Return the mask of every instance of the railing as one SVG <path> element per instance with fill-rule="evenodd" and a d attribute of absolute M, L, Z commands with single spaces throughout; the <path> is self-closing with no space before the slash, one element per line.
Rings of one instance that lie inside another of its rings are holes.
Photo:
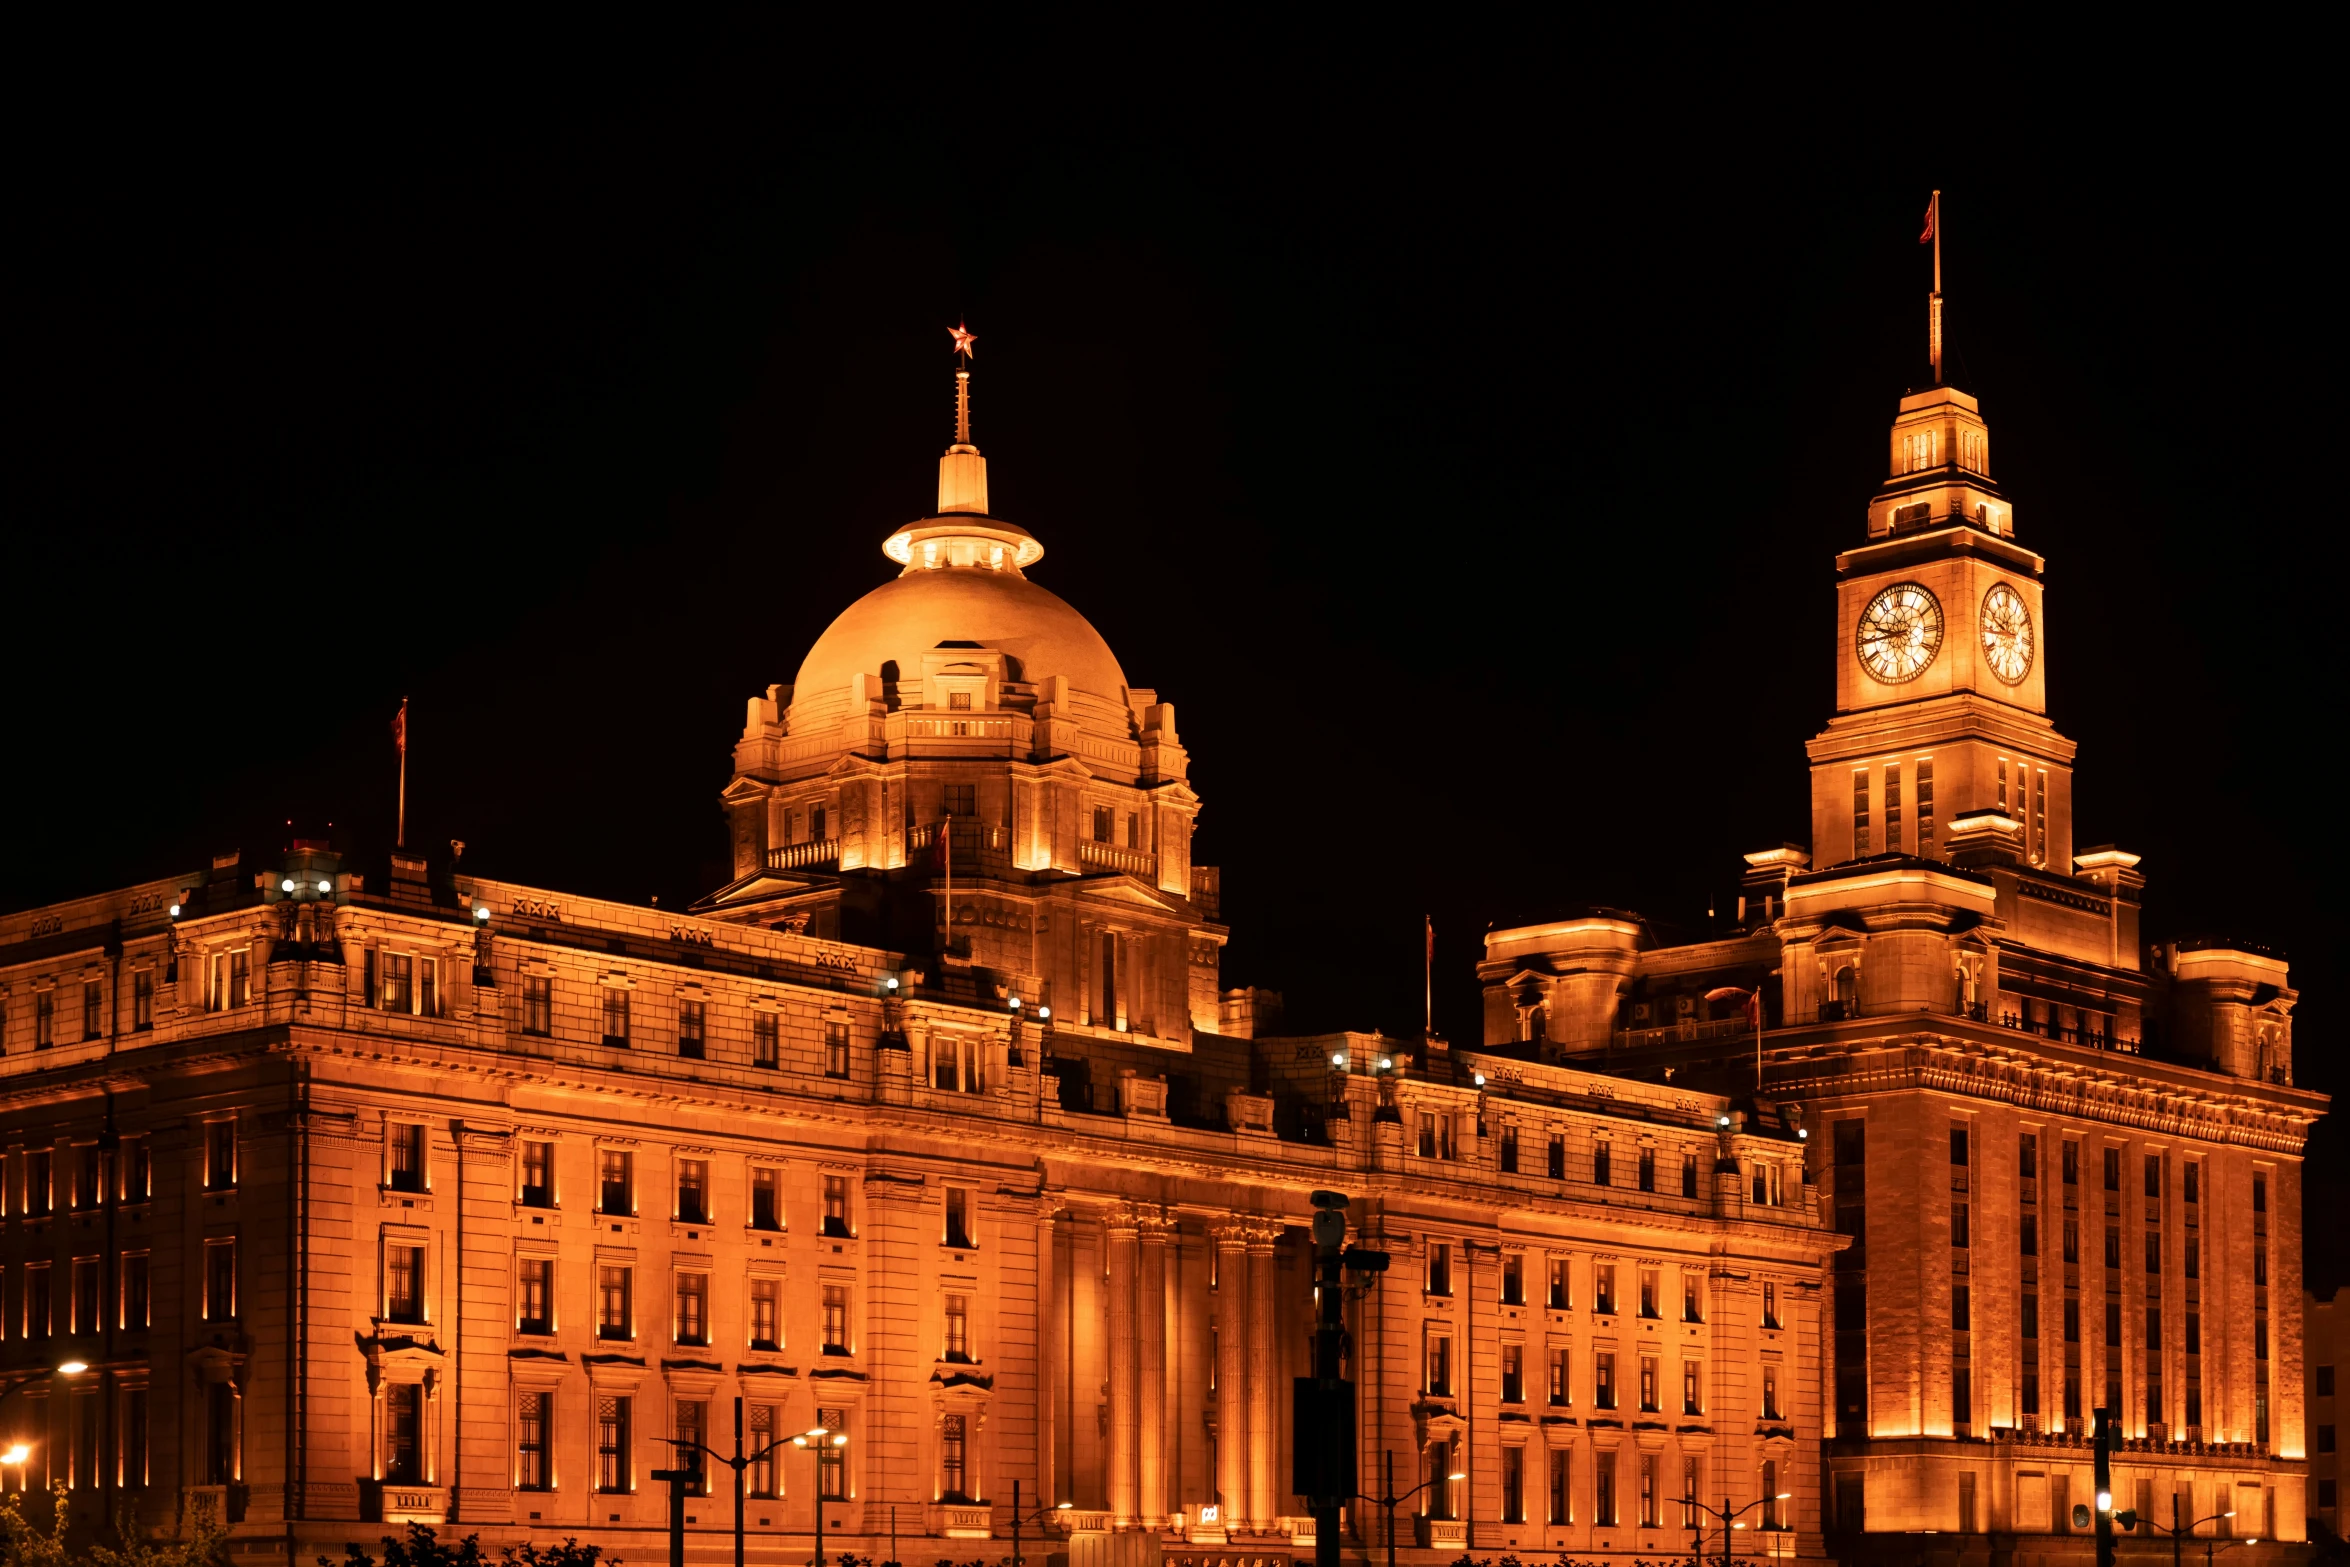
<path fill-rule="evenodd" d="M 1751 1036 L 1756 1030 L 1752 1020 L 1742 1017 L 1724 1019 L 1696 1020 L 1643 1029 L 1617 1031 L 1610 1038 L 1610 1049 L 1640 1048 L 1654 1044 L 1747 1036 Z"/>
<path fill-rule="evenodd" d="M 1078 843 L 1079 860 L 1083 864 L 1134 875 L 1156 883 L 1158 857 L 1150 852 L 1082 838 Z"/>
<path fill-rule="evenodd" d="M 952 823 L 951 838 L 953 848 L 961 852 L 1008 853 L 1010 846 L 1010 833 L 1005 827 L 982 823 L 973 818 L 949 818 Z M 908 857 L 935 846 L 940 824 L 930 821 L 908 829 L 906 845 Z"/>
<path fill-rule="evenodd" d="M 835 837 L 772 848 L 767 851 L 767 868 L 771 870 L 791 870 L 813 865 L 836 863 L 840 857 L 840 842 Z"/>
<path fill-rule="evenodd" d="M 2011 1012 L 2003 1012 L 1998 1021 L 2003 1027 L 2093 1049 L 2133 1054 L 2142 1053 L 2141 1040 L 2117 1038 L 2110 1030 L 2060 1025 L 2050 1020 L 2037 1020 Z"/>
<path fill-rule="evenodd" d="M 1013 737 L 1015 720 L 1008 717 L 907 717 L 903 720 L 907 738 L 965 738 L 1008 740 Z"/>

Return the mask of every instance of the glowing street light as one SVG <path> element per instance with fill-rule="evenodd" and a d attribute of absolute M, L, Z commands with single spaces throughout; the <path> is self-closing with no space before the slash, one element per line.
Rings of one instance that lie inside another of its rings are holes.
<path fill-rule="evenodd" d="M 87 1363 L 77 1359 L 65 1361 L 56 1368 L 61 1375 L 73 1376 L 81 1374 L 89 1369 Z"/>
<path fill-rule="evenodd" d="M 9 1466 L 21 1466 L 27 1463 L 30 1455 L 30 1446 L 22 1442 L 17 1442 L 0 1452 L 0 1465 Z"/>

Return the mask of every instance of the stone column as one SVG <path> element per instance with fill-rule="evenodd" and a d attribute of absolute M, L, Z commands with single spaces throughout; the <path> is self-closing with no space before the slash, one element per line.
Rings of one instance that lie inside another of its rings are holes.
<path fill-rule="evenodd" d="M 1141 1221 L 1137 1299 L 1137 1322 L 1139 1511 L 1145 1528 L 1163 1529 L 1167 1515 L 1167 1343 L 1165 1301 L 1166 1261 L 1170 1224 L 1162 1214 L 1150 1214 Z"/>
<path fill-rule="evenodd" d="M 1061 1206 L 1058 1197 L 1048 1194 L 1040 1205 L 1035 1228 L 1038 1341 L 1036 1351 L 1037 1424 L 1037 1488 L 1039 1505 L 1050 1507 L 1069 1494 L 1058 1472 L 1058 1420 L 1065 1370 L 1066 1327 L 1062 1320 L 1063 1304 L 1056 1222 Z"/>
<path fill-rule="evenodd" d="M 1260 1222 L 1250 1225 L 1248 1237 L 1248 1275 L 1247 1362 L 1249 1486 L 1247 1517 L 1253 1532 L 1270 1532 L 1278 1510 L 1276 1498 L 1276 1449 L 1279 1429 L 1274 1385 L 1277 1367 L 1275 1336 L 1276 1223 Z"/>
<path fill-rule="evenodd" d="M 1211 1234 L 1216 1256 L 1218 1464 L 1215 1481 L 1226 1527 L 1236 1530 L 1248 1504 L 1246 1299 L 1248 1282 L 1247 1229 L 1237 1220 L 1217 1226 Z"/>
<path fill-rule="evenodd" d="M 1109 1424 L 1108 1502 L 1116 1529 L 1133 1528 L 1138 1514 L 1137 1465 L 1138 1420 L 1136 1347 L 1137 1343 L 1136 1274 L 1138 1227 L 1135 1211 L 1123 1205 L 1111 1211 L 1106 1218 L 1108 1293 L 1107 1353 Z"/>

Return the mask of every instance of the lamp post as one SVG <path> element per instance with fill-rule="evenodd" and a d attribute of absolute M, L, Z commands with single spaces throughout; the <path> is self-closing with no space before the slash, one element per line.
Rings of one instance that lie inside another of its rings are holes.
<path fill-rule="evenodd" d="M 2141 1523 L 2165 1533 L 2172 1539 L 2174 1567 L 2180 1567 L 2183 1539 L 2202 1525 L 2236 1516 L 2233 1509 L 2185 1522 L 2181 1521 L 2182 1510 L 2178 1493 L 2174 1490 L 2172 1501 L 2172 1523 L 2166 1527 L 2136 1514 L 2134 1510 L 2126 1510 L 2115 1515 L 2114 1522 L 2117 1527 L 2126 1531 Z M 2207 1536 L 2207 1567 L 2211 1561 L 2211 1541 Z M 2257 1541 L 2239 1542 L 2249 1544 Z"/>
<path fill-rule="evenodd" d="M 814 1552 L 811 1567 L 823 1567 L 823 1533 L 825 1497 L 822 1493 L 822 1448 L 845 1448 L 849 1439 L 847 1435 L 819 1426 L 791 1439 L 791 1445 L 815 1451 L 818 1455 L 814 1501 L 815 1512 Z"/>
<path fill-rule="evenodd" d="M 1726 1564 L 1731 1558 L 1731 1533 L 1733 1529 L 1743 1529 L 1747 1525 L 1738 1521 L 1744 1513 L 1771 1502 L 1788 1500 L 1793 1493 L 1781 1492 L 1769 1497 L 1759 1497 L 1740 1508 L 1731 1509 L 1727 1495 L 1720 1509 L 1709 1507 L 1694 1496 L 1683 1499 L 1685 1505 L 1702 1518 L 1716 1519 L 1722 1523 L 1724 1532 L 1723 1560 Z M 1692 1560 L 1702 1563 L 1702 1539 L 1705 1527 L 1701 1520 L 1691 1525 L 1693 1534 Z"/>
<path fill-rule="evenodd" d="M 743 1452 L 743 1400 L 738 1396 L 733 1400 L 734 1423 L 734 1455 L 728 1457 L 697 1441 L 691 1442 L 675 1438 L 663 1438 L 682 1454 L 691 1449 L 732 1470 L 734 1519 L 734 1567 L 745 1567 L 744 1471 L 785 1445 L 809 1446 L 807 1438 L 817 1436 L 825 1428 L 817 1428 L 801 1436 L 778 1438 L 749 1454 Z M 818 1559 L 821 1563 L 821 1500 L 819 1496 Z M 835 1445 L 845 1445 L 847 1439 L 844 1434 Z"/>
<path fill-rule="evenodd" d="M 1042 1526 L 1050 1523 L 1053 1513 L 1072 1509 L 1074 1504 L 1065 1500 L 1052 1509 L 1038 1508 L 1031 1512 L 1024 1512 L 1021 1494 L 1021 1483 L 1016 1477 L 1013 1482 L 1010 1522 L 1012 1531 L 1013 1552 L 1009 1567 L 1022 1567 L 1021 1548 L 1021 1533 L 1023 1522 L 1032 1517 Z"/>
<path fill-rule="evenodd" d="M 1354 1498 L 1384 1508 L 1386 1525 L 1386 1554 L 1388 1567 L 1395 1567 L 1396 1554 L 1395 1531 L 1395 1509 L 1438 1481 L 1434 1476 L 1400 1495 L 1393 1492 L 1392 1450 L 1382 1450 L 1382 1489 L 1386 1494 L 1380 1496 L 1358 1495 Z M 1466 1472 L 1457 1470 L 1442 1477 L 1446 1482 L 1457 1482 L 1467 1478 Z"/>
<path fill-rule="evenodd" d="M 4 1410 L 8 1400 L 25 1387 L 55 1376 L 75 1377 L 86 1373 L 90 1368 L 87 1362 L 79 1359 L 69 1359 L 53 1367 L 14 1373 L 0 1390 L 0 1410 Z M 13 1464 L 21 1469 L 28 1462 L 32 1449 L 31 1444 L 17 1441 L 0 1453 L 0 1469 Z M 20 1491 L 26 1488 L 24 1478 L 20 1471 Z"/>

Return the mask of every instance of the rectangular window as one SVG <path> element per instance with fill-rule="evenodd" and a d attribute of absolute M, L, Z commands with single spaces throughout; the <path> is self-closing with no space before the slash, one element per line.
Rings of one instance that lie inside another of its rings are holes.
<path fill-rule="evenodd" d="M 940 1447 L 940 1474 L 941 1500 L 949 1502 L 968 1502 L 966 1417 L 959 1415 L 946 1415 L 941 1418 Z"/>
<path fill-rule="evenodd" d="M 849 1291 L 846 1285 L 823 1285 L 821 1297 L 822 1327 L 822 1352 L 827 1355 L 844 1356 L 851 1354 L 848 1331 Z"/>
<path fill-rule="evenodd" d="M 1515 1174 L 1518 1170 L 1518 1128 L 1513 1124 L 1505 1123 L 1500 1132 L 1498 1150 L 1498 1162 L 1501 1173 Z"/>
<path fill-rule="evenodd" d="M 526 1257 L 519 1260 L 517 1332 L 530 1335 L 550 1335 L 555 1331 L 552 1314 L 554 1260 L 542 1257 Z"/>
<path fill-rule="evenodd" d="M 1553 1133 L 1547 1140 L 1546 1161 L 1546 1173 L 1549 1178 L 1559 1180 L 1565 1179 L 1565 1143 L 1563 1135 Z"/>
<path fill-rule="evenodd" d="M 1516 1344 L 1506 1344 L 1501 1347 L 1501 1400 L 1505 1403 L 1515 1404 L 1524 1402 L 1523 1347 Z"/>
<path fill-rule="evenodd" d="M 46 1261 L 27 1263 L 25 1282 L 25 1333 L 29 1339 L 46 1339 L 51 1335 L 53 1328 L 52 1264 Z"/>
<path fill-rule="evenodd" d="M 1886 851 L 1899 854 L 1903 846 L 1902 831 L 1902 770 L 1900 762 L 1888 762 L 1884 768 L 1883 798 L 1884 802 L 1884 838 Z"/>
<path fill-rule="evenodd" d="M 1856 769 L 1852 776 L 1853 855 L 1855 859 L 1867 856 L 1872 849 L 1869 772 L 1865 769 Z"/>
<path fill-rule="evenodd" d="M 386 952 L 380 961 L 383 978 L 382 1010 L 398 1013 L 412 1013 L 415 1005 L 415 959 L 409 954 Z"/>
<path fill-rule="evenodd" d="M 527 1036 L 550 1037 L 552 1030 L 552 976 L 524 976 L 522 987 L 523 1010 L 522 1029 Z"/>
<path fill-rule="evenodd" d="M 82 1040 L 87 1041 L 99 1039 L 103 1032 L 103 993 L 101 981 L 84 981 L 82 988 Z"/>
<path fill-rule="evenodd" d="M 523 1147 L 520 1201 L 525 1206 L 551 1208 L 555 1205 L 553 1180 L 554 1168 L 554 1146 L 551 1142 L 525 1140 Z"/>
<path fill-rule="evenodd" d="M 2029 1341 L 2039 1338 L 2039 1297 L 2032 1293 L 2025 1293 L 2020 1298 L 2020 1322 L 2022 1338 Z"/>
<path fill-rule="evenodd" d="M 1594 1402 L 1596 1407 L 1603 1410 L 1613 1410 L 1617 1407 L 1615 1384 L 1615 1356 L 1613 1352 L 1601 1352 L 1594 1355 Z"/>
<path fill-rule="evenodd" d="M 78 1335 L 100 1331 L 101 1267 L 97 1257 L 76 1258 L 72 1264 L 71 1293 L 72 1331 Z"/>
<path fill-rule="evenodd" d="M 1549 1450 L 1549 1478 L 1548 1519 L 1553 1526 L 1572 1523 L 1570 1450 L 1562 1447 Z"/>
<path fill-rule="evenodd" d="M 950 1187 L 944 1191 L 944 1223 L 942 1239 L 944 1244 L 953 1248 L 972 1249 L 974 1245 L 969 1215 L 969 1196 L 964 1188 Z"/>
<path fill-rule="evenodd" d="M 749 1405 L 746 1412 L 747 1451 L 754 1455 L 746 1470 L 746 1491 L 752 1498 L 771 1499 L 777 1497 L 776 1479 L 778 1471 L 775 1447 L 777 1436 L 776 1405 Z"/>
<path fill-rule="evenodd" d="M 1918 851 L 1921 855 L 1929 853 L 1935 833 L 1934 808 L 1934 764 L 1930 758 L 1921 758 L 1916 762 L 1915 777 L 1915 807 L 1917 828 Z"/>
<path fill-rule="evenodd" d="M 781 1195 L 781 1172 L 773 1168 L 759 1167 L 751 1171 L 751 1228 L 766 1231 L 779 1231 L 783 1228 Z"/>
<path fill-rule="evenodd" d="M 2183 1172 L 2183 1201 L 2189 1204 L 2199 1203 L 2199 1162 L 2190 1161 L 2185 1164 Z"/>
<path fill-rule="evenodd" d="M 142 1203 L 150 1199 L 152 1188 L 152 1162 L 150 1145 L 146 1137 L 126 1137 L 121 1144 L 120 1165 L 122 1173 L 121 1200 L 127 1203 Z"/>
<path fill-rule="evenodd" d="M 1953 1332 L 1971 1332 L 1971 1293 L 1968 1285 L 1953 1285 L 1951 1315 Z"/>
<path fill-rule="evenodd" d="M 1681 1527 L 1695 1529 L 1700 1527 L 1701 1470 L 1699 1460 L 1693 1456 L 1685 1456 L 1682 1461 L 1681 1508 Z"/>
<path fill-rule="evenodd" d="M 2159 1199 L 2161 1195 L 2161 1172 L 2162 1162 L 2159 1155 L 2146 1155 L 2144 1161 L 2144 1182 L 2143 1195 L 2150 1199 Z"/>
<path fill-rule="evenodd" d="M 849 1024 L 845 1021 L 827 1021 L 824 1027 L 825 1053 L 825 1074 L 835 1079 L 846 1079 L 849 1075 Z"/>
<path fill-rule="evenodd" d="M 1781 1492 L 1778 1480 L 1778 1463 L 1774 1460 L 1765 1460 L 1762 1465 L 1761 1480 L 1761 1528 L 1774 1530 L 1783 1529 L 1787 1526 L 1780 1499 Z"/>
<path fill-rule="evenodd" d="M 213 955 L 210 966 L 210 978 L 207 1002 L 208 1010 L 217 1011 L 239 1008 L 250 1002 L 250 948 L 241 948 Z"/>
<path fill-rule="evenodd" d="M 1595 1142 L 1593 1183 L 1604 1187 L 1611 1184 L 1611 1145 L 1606 1139 Z"/>
<path fill-rule="evenodd" d="M 1661 1318 L 1660 1282 L 1659 1271 L 1654 1269 L 1641 1269 L 1639 1275 L 1640 1304 L 1639 1315 L 1645 1319 L 1655 1320 Z"/>
<path fill-rule="evenodd" d="M 1779 1368 L 1775 1363 L 1764 1362 L 1762 1376 L 1762 1418 L 1772 1420 L 1783 1418 L 1779 1402 L 1778 1376 Z"/>
<path fill-rule="evenodd" d="M 384 1388 L 384 1479 L 397 1484 L 421 1484 L 425 1479 L 423 1459 L 423 1386 L 419 1383 L 393 1383 Z"/>
<path fill-rule="evenodd" d="M 1643 1147 L 1638 1153 L 1636 1170 L 1636 1184 L 1639 1191 L 1652 1194 L 1655 1190 L 1655 1150 Z"/>
<path fill-rule="evenodd" d="M 630 1041 L 630 990 L 616 985 L 605 985 L 603 989 L 603 1007 L 602 1038 L 606 1047 L 627 1048 Z"/>
<path fill-rule="evenodd" d="M 1968 1162 L 1968 1132 L 1966 1126 L 1954 1124 L 1949 1128 L 1949 1163 L 1954 1166 L 1965 1166 Z"/>
<path fill-rule="evenodd" d="M 945 1298 L 942 1358 L 951 1362 L 964 1363 L 970 1361 L 969 1320 L 969 1298 L 962 1294 L 948 1294 Z"/>
<path fill-rule="evenodd" d="M 122 1390 L 117 1447 L 119 1466 L 118 1483 L 126 1489 L 137 1489 L 149 1484 L 148 1389 L 144 1386 L 130 1386 Z"/>
<path fill-rule="evenodd" d="M 2037 865 L 2046 865 L 2048 856 L 2047 823 L 2047 804 L 2048 782 L 2045 770 L 2038 770 L 2034 779 L 2033 823 L 2034 847 L 2031 860 Z"/>
<path fill-rule="evenodd" d="M 1640 1454 L 1638 1473 L 1640 1524 L 1644 1527 L 1655 1527 L 1661 1522 L 1658 1489 L 1657 1455 L 1650 1453 Z"/>
<path fill-rule="evenodd" d="M 1571 1310 L 1571 1297 L 1568 1259 L 1562 1257 L 1551 1257 L 1548 1262 L 1547 1303 L 1549 1310 Z"/>
<path fill-rule="evenodd" d="M 1695 1416 L 1702 1412 L 1701 1394 L 1702 1372 L 1701 1362 L 1685 1360 L 1683 1366 L 1683 1384 L 1682 1391 L 1684 1415 Z M 1771 1375 L 1770 1369 L 1766 1367 L 1766 1379 Z"/>
<path fill-rule="evenodd" d="M 542 1491 L 550 1488 L 548 1458 L 548 1406 L 551 1395 L 544 1392 L 523 1392 L 518 1395 L 516 1417 L 516 1487 L 525 1491 Z"/>
<path fill-rule="evenodd" d="M 1524 1522 L 1524 1447 L 1510 1444 L 1502 1448 L 1502 1495 L 1503 1523 Z"/>
<path fill-rule="evenodd" d="M 1951 1205 L 1951 1245 L 1955 1248 L 1968 1248 L 1970 1244 L 1969 1219 L 1969 1205 L 1963 1201 L 1954 1201 Z"/>
<path fill-rule="evenodd" d="M 2267 1210 L 2267 1180 L 2265 1174 L 2256 1174 L 2253 1178 L 2253 1212 L 2264 1214 Z"/>
<path fill-rule="evenodd" d="M 606 1340 L 628 1340 L 633 1338 L 632 1311 L 632 1269 L 626 1266 L 598 1265 L 598 1338 Z"/>
<path fill-rule="evenodd" d="M 848 1184 L 845 1176 L 828 1175 L 823 1177 L 822 1192 L 823 1196 L 822 1233 L 828 1237 L 843 1238 L 851 1236 Z"/>
<path fill-rule="evenodd" d="M 1112 842 L 1114 836 L 1113 821 L 1114 811 L 1108 807 L 1096 806 L 1092 810 L 1093 841 L 1107 844 Z"/>
<path fill-rule="evenodd" d="M 2159 1230 L 2148 1230 L 2144 1235 L 2145 1270 L 2150 1274 L 2159 1274 L 2161 1270 L 2161 1234 Z"/>
<path fill-rule="evenodd" d="M 218 1238 L 205 1241 L 204 1307 L 206 1320 L 212 1322 L 231 1322 L 237 1317 L 237 1244 L 235 1238 Z"/>
<path fill-rule="evenodd" d="M 1612 1264 L 1599 1264 L 1594 1267 L 1595 1294 L 1593 1310 L 1598 1314 L 1611 1315 L 1615 1313 L 1615 1286 L 1616 1266 Z"/>
<path fill-rule="evenodd" d="M 1524 1301 L 1523 1274 L 1523 1260 L 1521 1254 L 1509 1253 L 1503 1256 L 1500 1288 L 1503 1305 L 1522 1305 Z"/>
<path fill-rule="evenodd" d="M 944 785 L 945 805 L 945 814 L 951 817 L 971 817 L 976 815 L 976 792 L 975 785 L 967 783 L 960 784 L 951 783 Z M 968 707 L 968 696 L 965 692 L 965 706 Z"/>
<path fill-rule="evenodd" d="M 677 1165 L 676 1219 L 684 1224 L 705 1224 L 710 1222 L 708 1161 L 696 1159 L 678 1159 Z"/>
<path fill-rule="evenodd" d="M 1595 1468 L 1595 1498 L 1594 1523 L 1602 1527 L 1614 1527 L 1617 1522 L 1615 1486 L 1615 1452 L 1597 1454 Z"/>
<path fill-rule="evenodd" d="M 426 1127 L 420 1124 L 395 1122 L 387 1126 L 389 1187 L 394 1191 L 420 1193 L 426 1191 Z"/>
<path fill-rule="evenodd" d="M 1698 1186 L 1698 1161 L 1695 1153 L 1685 1153 L 1682 1160 L 1681 1193 L 1685 1199 L 1694 1199 L 1699 1195 Z"/>
<path fill-rule="evenodd" d="M 140 969 L 133 973 L 133 1030 L 138 1031 L 152 1030 L 154 1021 L 155 975 L 151 969 Z"/>
<path fill-rule="evenodd" d="M 385 1248 L 385 1316 L 391 1323 L 420 1324 L 425 1321 L 424 1250 L 421 1246 L 389 1245 Z"/>
<path fill-rule="evenodd" d="M 762 1009 L 752 1013 L 752 1064 L 757 1067 L 771 1069 L 779 1065 L 780 1019 L 778 1012 Z"/>
<path fill-rule="evenodd" d="M 827 1439 L 818 1448 L 818 1495 L 823 1500 L 845 1500 L 847 1495 L 845 1447 Z M 819 1409 L 818 1425 L 835 1434 L 846 1433 L 846 1411 L 837 1409 Z"/>
<path fill-rule="evenodd" d="M 34 993 L 34 1046 L 37 1050 L 50 1048 L 54 1043 L 54 991 L 49 989 L 40 989 Z"/>
<path fill-rule="evenodd" d="M 1569 1350 L 1564 1346 L 1554 1346 L 1549 1349 L 1547 1367 L 1547 1398 L 1550 1405 L 1563 1407 L 1571 1403 L 1571 1390 L 1569 1364 Z"/>
<path fill-rule="evenodd" d="M 686 1000 L 679 1003 L 678 1036 L 678 1053 L 682 1059 L 706 1059 L 706 1003 L 698 1000 Z"/>
<path fill-rule="evenodd" d="M 629 1435 L 633 1400 L 626 1396 L 607 1396 L 598 1398 L 598 1491 L 609 1494 L 624 1493 L 632 1489 Z"/>
<path fill-rule="evenodd" d="M 1762 1285 L 1762 1326 L 1768 1329 L 1777 1329 L 1783 1325 L 1779 1312 L 1778 1286 L 1775 1281 L 1765 1281 Z"/>
<path fill-rule="evenodd" d="M 124 1254 L 121 1266 L 121 1326 L 127 1330 L 142 1330 L 150 1325 L 149 1254 L 143 1251 Z"/>
<path fill-rule="evenodd" d="M 753 1350 L 772 1352 L 781 1350 L 780 1323 L 781 1283 L 773 1278 L 755 1278 L 750 1282 L 749 1344 Z"/>
<path fill-rule="evenodd" d="M 2037 1234 L 2037 1218 L 2035 1214 L 2027 1213 L 2021 1216 L 2019 1235 L 2019 1253 L 2023 1256 L 2030 1257 L 2038 1255 Z"/>
<path fill-rule="evenodd" d="M 1661 1409 L 1658 1364 L 1655 1356 L 1642 1356 L 1639 1365 L 1639 1407 L 1644 1412 L 1657 1412 Z"/>
<path fill-rule="evenodd" d="M 698 1271 L 682 1271 L 674 1274 L 674 1320 L 675 1342 L 682 1346 L 702 1346 L 707 1344 L 709 1328 L 708 1301 L 709 1275 Z"/>
<path fill-rule="evenodd" d="M 207 1122 L 205 1130 L 206 1162 L 206 1188 L 210 1190 L 232 1189 L 237 1183 L 237 1121 L 231 1118 Z"/>
<path fill-rule="evenodd" d="M 96 1144 L 82 1145 L 75 1169 L 73 1204 L 77 1210 L 92 1210 L 102 1205 L 105 1188 L 105 1153 Z"/>
<path fill-rule="evenodd" d="M 599 1211 L 607 1215 L 624 1216 L 633 1214 L 633 1154 L 627 1150 L 606 1148 L 598 1151 L 599 1185 Z"/>
<path fill-rule="evenodd" d="M 1426 1338 L 1425 1351 L 1426 1373 L 1425 1391 L 1431 1396 L 1446 1397 L 1451 1395 L 1451 1338 L 1447 1333 L 1429 1332 Z"/>
<path fill-rule="evenodd" d="M 2121 1189 L 2121 1153 L 2118 1148 L 2108 1147 L 2102 1150 L 2103 1160 L 2103 1182 L 2104 1190 L 2118 1193 Z"/>
<path fill-rule="evenodd" d="M 1435 1296 L 1448 1296 L 1452 1293 L 1450 1270 L 1450 1247 L 1448 1243 L 1430 1242 L 1427 1249 L 1426 1293 Z"/>

